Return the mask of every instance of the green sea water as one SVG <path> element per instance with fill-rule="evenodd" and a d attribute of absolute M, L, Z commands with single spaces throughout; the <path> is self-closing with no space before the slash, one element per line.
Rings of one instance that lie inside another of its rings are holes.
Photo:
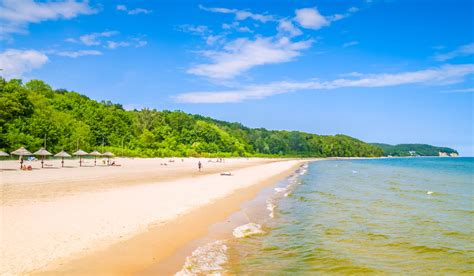
<path fill-rule="evenodd" d="M 229 274 L 246 275 L 299 275 L 330 274 L 474 274 L 474 191 L 474 158 L 394 158 L 390 159 L 327 161 L 312 162 L 306 167 L 300 168 L 296 174 L 279 183 L 269 196 L 265 218 L 256 216 L 254 222 L 262 228 L 254 234 L 226 241 L 222 270 Z"/>

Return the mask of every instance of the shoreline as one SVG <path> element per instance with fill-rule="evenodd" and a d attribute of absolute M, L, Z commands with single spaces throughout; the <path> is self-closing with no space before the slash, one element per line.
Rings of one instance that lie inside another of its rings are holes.
<path fill-rule="evenodd" d="M 284 190 L 291 194 L 294 187 L 294 182 L 306 169 L 308 163 L 321 160 L 317 160 L 307 160 L 300 163 L 282 176 L 270 182 L 259 185 L 258 190 L 253 193 L 244 201 L 240 203 L 239 208 L 221 220 L 209 225 L 206 234 L 189 242 L 178 250 L 172 255 L 138 274 L 141 275 L 176 275 L 174 274 L 185 275 L 192 274 L 203 275 L 214 272 L 214 270 L 208 271 L 209 267 L 206 265 L 202 268 L 201 257 L 207 260 L 204 262 L 209 262 L 206 256 L 210 254 L 216 263 L 212 263 L 212 267 L 221 265 L 219 262 L 227 258 L 225 253 L 218 253 L 213 250 L 220 250 L 221 246 L 228 247 L 242 237 L 236 237 L 234 232 L 237 228 L 255 231 L 255 229 L 247 228 L 250 225 L 262 226 L 266 222 L 273 219 L 273 210 L 269 210 L 269 202 L 281 197 L 286 196 L 280 192 Z M 191 272 L 186 270 L 190 267 L 194 268 Z M 248 233 L 243 236 L 252 235 L 256 233 Z M 223 263 L 227 264 L 229 260 L 227 260 Z"/>
<path fill-rule="evenodd" d="M 7 200 L 15 192 L 9 194 L 2 179 L 2 248 L 2 273 L 37 273 L 41 274 L 80 273 L 88 266 L 87 272 L 98 274 L 110 273 L 127 274 L 140 272 L 168 256 L 185 244 L 207 233 L 207 227 L 239 209 L 241 203 L 250 199 L 264 187 L 287 175 L 300 164 L 309 160 L 229 160 L 233 165 L 216 164 L 215 169 L 211 173 L 195 176 L 175 176 L 173 180 L 158 181 L 145 184 L 116 185 L 105 189 L 87 190 L 76 190 L 72 193 L 56 194 L 52 197 L 14 200 Z M 217 172 L 232 171 L 234 176 L 220 176 Z M 20 190 L 31 185 L 35 189 L 34 181 L 21 184 Z M 93 168 L 89 171 L 103 171 L 109 168 Z M 42 183 L 40 187 L 49 187 Z M 22 174 L 31 172 L 17 172 Z M 37 174 L 42 171 L 33 171 Z"/>

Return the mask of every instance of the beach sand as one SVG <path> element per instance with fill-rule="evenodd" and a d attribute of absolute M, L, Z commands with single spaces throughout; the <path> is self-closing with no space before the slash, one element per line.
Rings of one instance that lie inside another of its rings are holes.
<path fill-rule="evenodd" d="M 197 170 L 197 158 L 176 158 L 173 163 L 166 159 L 115 159 L 122 167 L 98 166 L 93 168 L 93 160 L 86 160 L 87 167 L 77 168 L 77 160 L 66 160 L 66 165 L 74 168 L 56 168 L 38 169 L 28 172 L 15 170 L 19 162 L 7 161 L 1 162 L 1 247 L 0 274 L 38 273 L 57 274 L 119 274 L 126 275 L 139 273 L 169 256 L 187 243 L 206 234 L 208 226 L 224 218 L 238 209 L 241 203 L 255 195 L 263 186 L 276 181 L 288 174 L 304 161 L 250 158 L 226 159 L 224 163 L 208 162 L 208 159 L 200 159 L 203 164 L 203 172 Z M 218 173 L 231 171 L 233 176 L 222 176 Z M 60 166 L 59 161 L 47 161 L 55 167 Z M 40 162 L 27 162 L 36 168 L 40 167 Z"/>

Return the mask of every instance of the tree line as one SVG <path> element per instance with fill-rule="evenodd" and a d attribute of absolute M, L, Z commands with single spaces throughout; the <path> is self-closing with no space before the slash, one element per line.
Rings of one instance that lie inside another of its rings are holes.
<path fill-rule="evenodd" d="M 213 156 L 217 157 L 244 156 L 346 157 L 351 156 L 361 157 L 365 156 L 370 157 L 380 156 L 384 153 L 381 148 L 345 135 L 319 135 L 296 131 L 269 130 L 262 128 L 252 129 L 237 123 L 225 122 L 202 116 L 189 114 L 179 111 L 160 111 L 153 109 L 125 110 L 122 105 L 106 101 L 98 102 L 78 93 L 61 89 L 53 89 L 42 80 L 34 80 L 24 83 L 19 79 L 6 80 L 0 77 L 0 149 L 11 151 L 21 146 L 34 150 L 42 147 L 45 141 L 49 151 L 56 152 L 61 150 L 74 151 L 78 148 L 88 151 L 95 150 L 110 150 L 118 155 L 144 157 L 187 156 Z"/>

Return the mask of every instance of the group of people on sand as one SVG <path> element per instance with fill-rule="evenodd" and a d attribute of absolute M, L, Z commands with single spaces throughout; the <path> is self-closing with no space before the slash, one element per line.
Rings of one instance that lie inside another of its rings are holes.
<path fill-rule="evenodd" d="M 209 162 L 224 163 L 225 163 L 225 162 L 224 158 L 218 158 L 214 161 L 211 159 L 208 160 L 208 162 Z"/>
<path fill-rule="evenodd" d="M 25 166 L 27 165 L 22 165 L 21 168 L 21 170 L 26 171 L 31 171 L 32 170 L 32 166 L 31 165 Z"/>

